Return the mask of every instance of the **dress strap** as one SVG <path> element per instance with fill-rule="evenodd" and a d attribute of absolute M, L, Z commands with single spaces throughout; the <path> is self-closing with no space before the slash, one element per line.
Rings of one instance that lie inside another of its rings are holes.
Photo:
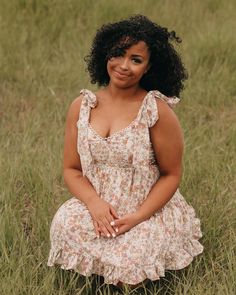
<path fill-rule="evenodd" d="M 172 108 L 176 106 L 176 105 L 180 100 L 179 98 L 175 96 L 171 97 L 168 97 L 163 94 L 157 90 L 155 90 L 153 91 L 155 98 L 163 99 L 162 100 L 164 101 Z"/>
<path fill-rule="evenodd" d="M 149 128 L 153 126 L 157 121 L 159 119 L 159 115 L 156 100 L 160 99 L 164 101 L 168 104 L 168 106 L 172 108 L 178 103 L 180 99 L 176 97 L 168 97 L 163 94 L 157 90 L 152 90 L 154 91 L 149 91 L 145 98 L 141 109 L 138 117 L 138 121 L 148 125 Z"/>
<path fill-rule="evenodd" d="M 85 89 L 82 89 L 79 93 L 83 95 L 80 111 L 79 119 L 77 123 L 78 130 L 77 149 L 78 152 L 80 156 L 83 175 L 86 175 L 88 169 L 92 163 L 92 157 L 89 145 L 88 138 L 88 128 L 90 113 L 90 109 L 96 107 L 97 103 L 97 99 L 95 94 L 89 90 Z"/>
<path fill-rule="evenodd" d="M 136 123 L 136 127 L 134 135 L 133 152 L 133 164 L 137 169 L 146 163 L 150 156 L 149 144 L 150 140 L 150 134 L 149 129 L 159 120 L 159 115 L 157 103 L 157 99 L 160 99 L 164 101 L 171 107 L 172 107 L 178 103 L 179 99 L 175 97 L 167 97 L 157 90 L 153 90 L 148 92 L 144 100 L 137 118 Z"/>
<path fill-rule="evenodd" d="M 151 127 L 155 124 L 158 119 L 158 113 L 156 101 L 154 93 L 154 91 L 149 91 L 146 95 L 144 99 L 141 107 L 138 114 L 137 119 L 137 124 L 142 124 L 140 125 Z"/>
<path fill-rule="evenodd" d="M 87 125 L 89 121 L 90 111 L 91 108 L 95 108 L 97 104 L 97 99 L 95 94 L 89 90 L 85 89 L 83 89 L 79 92 L 83 96 L 80 110 L 79 121 L 83 124 Z"/>
<path fill-rule="evenodd" d="M 80 95 L 81 93 L 85 98 L 88 105 L 89 106 L 92 108 L 96 107 L 97 103 L 97 98 L 95 94 L 91 91 L 87 89 L 83 89 L 80 91 Z"/>

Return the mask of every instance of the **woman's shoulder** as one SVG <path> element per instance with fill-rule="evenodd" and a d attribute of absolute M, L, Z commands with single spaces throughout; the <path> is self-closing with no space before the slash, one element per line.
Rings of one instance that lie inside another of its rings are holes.
<path fill-rule="evenodd" d="M 178 125 L 179 127 L 179 121 L 177 116 L 173 109 L 180 99 L 176 97 L 168 97 L 158 91 L 153 91 L 153 99 L 154 97 L 156 107 L 157 117 L 156 124 L 158 121 L 158 124 L 153 125 L 159 128 L 163 126 L 168 128 L 168 126 L 173 126 L 171 127 Z"/>
<path fill-rule="evenodd" d="M 174 96 L 167 96 L 160 92 L 161 91 L 155 90 L 151 90 L 153 91 L 150 91 L 157 100 L 158 101 L 162 101 L 166 103 L 170 108 L 173 108 L 179 103 L 180 99 L 178 97 Z"/>
<path fill-rule="evenodd" d="M 183 143 L 183 134 L 179 119 L 169 103 L 168 102 L 173 98 L 156 96 L 155 99 L 155 104 L 157 108 L 157 115 L 158 119 L 156 120 L 155 124 L 152 125 L 150 131 L 151 139 L 152 143 L 156 143 L 157 146 L 162 144 L 163 142 L 167 142 L 172 143 L 177 146 L 182 147 Z"/>
<path fill-rule="evenodd" d="M 74 99 L 69 106 L 68 115 L 66 115 L 74 121 L 78 121 L 82 111 L 83 114 L 88 113 L 89 109 L 89 108 L 93 108 L 95 107 L 97 103 L 97 99 L 95 94 L 91 91 L 87 89 L 83 89 L 80 91 L 80 95 Z"/>
<path fill-rule="evenodd" d="M 79 118 L 80 111 L 83 99 L 83 95 L 81 94 L 73 100 L 70 105 L 68 109 L 67 116 L 67 120 L 74 121 L 72 122 L 77 122 Z"/>
<path fill-rule="evenodd" d="M 83 96 L 81 93 L 79 96 L 74 99 L 71 103 L 69 107 L 69 111 L 73 112 L 77 112 L 75 111 L 79 112 L 80 110 L 83 98 Z"/>
<path fill-rule="evenodd" d="M 95 93 L 88 89 L 83 88 L 85 89 L 80 90 L 80 92 L 79 96 L 75 98 L 72 102 L 70 106 L 73 108 L 76 107 L 74 108 L 79 108 L 79 110 L 83 101 L 93 102 L 93 101 L 95 102 L 96 101 L 96 97 Z"/>
<path fill-rule="evenodd" d="M 92 104 L 96 102 L 96 96 L 93 92 L 89 90 L 84 88 L 85 89 L 80 90 L 80 92 L 79 96 L 74 99 L 71 103 L 69 109 L 70 112 L 80 112 L 81 106 L 83 102 L 88 102 L 88 104 Z"/>

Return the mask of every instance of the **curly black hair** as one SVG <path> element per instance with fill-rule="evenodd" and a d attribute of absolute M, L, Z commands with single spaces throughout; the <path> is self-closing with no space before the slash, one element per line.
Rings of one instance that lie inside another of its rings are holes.
<path fill-rule="evenodd" d="M 144 41 L 148 46 L 150 53 L 150 68 L 140 81 L 140 86 L 147 91 L 156 89 L 158 90 L 167 96 L 178 96 L 183 89 L 183 81 L 187 79 L 187 73 L 179 55 L 171 43 L 171 41 L 181 42 L 181 40 L 174 31 L 169 32 L 167 28 L 158 25 L 142 15 L 136 15 L 127 19 L 114 23 L 105 24 L 98 30 L 92 44 L 90 54 L 85 59 L 90 76 L 92 84 L 98 83 L 99 86 L 104 86 L 108 85 L 110 79 L 107 70 L 107 62 L 111 57 L 120 56 L 130 47 L 140 41 Z"/>

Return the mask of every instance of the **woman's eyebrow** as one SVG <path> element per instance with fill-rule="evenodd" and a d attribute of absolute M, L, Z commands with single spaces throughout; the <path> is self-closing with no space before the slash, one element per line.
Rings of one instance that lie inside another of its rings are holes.
<path fill-rule="evenodd" d="M 139 57 L 143 58 L 143 56 L 138 54 L 133 54 L 130 56 L 135 57 Z"/>

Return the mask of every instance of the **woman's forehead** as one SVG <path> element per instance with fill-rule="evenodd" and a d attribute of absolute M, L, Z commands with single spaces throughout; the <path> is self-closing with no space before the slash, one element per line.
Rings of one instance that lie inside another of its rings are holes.
<path fill-rule="evenodd" d="M 139 42 L 135 44 L 130 46 L 130 47 L 126 49 L 126 52 L 129 52 L 130 54 L 137 55 L 145 55 L 149 53 L 149 50 L 147 44 L 143 41 L 139 41 Z"/>
<path fill-rule="evenodd" d="M 144 55 L 149 54 L 149 49 L 145 41 L 141 40 L 139 40 L 136 38 L 132 36 L 123 36 L 114 44 L 108 53 L 107 56 L 108 59 L 114 56 L 119 56 L 124 54 L 127 52 L 133 52 L 130 54 L 135 55 Z"/>

